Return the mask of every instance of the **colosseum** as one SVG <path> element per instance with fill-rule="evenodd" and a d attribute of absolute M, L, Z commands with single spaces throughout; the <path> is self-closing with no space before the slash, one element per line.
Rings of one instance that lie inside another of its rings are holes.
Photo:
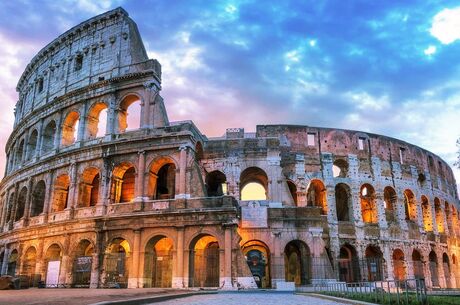
<path fill-rule="evenodd" d="M 460 252 L 459 203 L 455 179 L 449 165 L 436 155 L 412 144 L 386 136 L 357 131 L 294 125 L 258 125 L 255 132 L 247 133 L 241 128 L 229 128 L 222 137 L 208 138 L 190 121 L 170 122 L 161 94 L 161 64 L 148 57 L 136 25 L 121 7 L 82 22 L 52 41 L 31 60 L 17 84 L 19 99 L 16 106 L 14 129 L 6 145 L 7 164 L 4 178 L 0 184 L 0 273 L 25 278 L 30 286 L 43 285 L 50 287 L 172 287 L 176 288 L 209 287 L 224 289 L 267 288 L 288 290 L 325 281 L 348 282 L 424 278 L 428 288 L 460 288 Z"/>

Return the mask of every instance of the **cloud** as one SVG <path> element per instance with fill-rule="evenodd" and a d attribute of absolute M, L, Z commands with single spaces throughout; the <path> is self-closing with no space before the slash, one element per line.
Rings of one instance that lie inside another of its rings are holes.
<path fill-rule="evenodd" d="M 455 7 L 457 8 L 447 9 L 447 8 L 442 10 L 433 17 L 432 25 L 430 31 L 431 35 L 438 39 L 441 43 L 445 44 L 449 44 L 454 42 L 460 38 L 460 7 Z"/>
<path fill-rule="evenodd" d="M 431 45 L 429 46 L 424 50 L 424 54 L 428 56 L 430 56 L 436 53 L 437 49 L 436 46 Z"/>

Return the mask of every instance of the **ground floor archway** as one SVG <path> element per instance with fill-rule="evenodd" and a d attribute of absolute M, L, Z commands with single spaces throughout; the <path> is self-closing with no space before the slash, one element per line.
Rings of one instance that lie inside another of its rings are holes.
<path fill-rule="evenodd" d="M 36 273 L 36 249 L 33 247 L 29 247 L 26 252 L 24 256 L 23 262 L 22 275 L 25 275 L 28 279 L 28 286 L 31 287 L 36 287 L 40 278 Z"/>
<path fill-rule="evenodd" d="M 73 263 L 73 276 L 72 287 L 89 287 L 90 285 L 92 265 L 93 253 L 94 252 L 93 245 L 87 240 L 82 240 L 78 245 L 75 253 L 75 257 Z"/>
<path fill-rule="evenodd" d="M 353 246 L 347 245 L 343 245 L 340 249 L 338 261 L 339 275 L 339 279 L 340 281 L 349 283 L 359 281 L 360 277 L 359 262 L 357 255 L 356 250 Z"/>
<path fill-rule="evenodd" d="M 395 249 L 392 256 L 393 260 L 393 267 L 394 279 L 397 280 L 401 281 L 406 279 L 407 278 L 406 269 L 406 265 L 404 257 L 404 253 L 399 249 Z"/>
<path fill-rule="evenodd" d="M 172 277 L 173 257 L 172 253 L 173 247 L 173 240 L 164 236 L 155 236 L 146 244 L 144 263 L 144 287 L 149 287 L 168 288 L 172 286 Z"/>
<path fill-rule="evenodd" d="M 129 243 L 125 239 L 121 238 L 115 238 L 108 246 L 104 254 L 104 266 L 105 274 L 103 274 L 105 286 L 110 287 L 122 288 L 126 288 L 128 284 L 129 268 L 129 261 L 131 252 Z"/>
<path fill-rule="evenodd" d="M 218 241 L 214 236 L 208 235 L 200 235 L 192 240 L 190 245 L 189 278 L 189 287 L 219 287 L 219 275 L 220 271 L 219 264 L 220 258 L 219 260 L 220 251 Z"/>
<path fill-rule="evenodd" d="M 307 245 L 303 242 L 299 240 L 295 240 L 288 243 L 285 248 L 284 252 L 285 264 L 285 278 L 287 282 L 294 282 L 296 286 L 309 284 L 311 280 L 311 262 L 310 251 Z"/>
<path fill-rule="evenodd" d="M 45 256 L 46 267 L 45 280 L 46 287 L 50 287 L 52 288 L 56 287 L 60 284 L 59 279 L 61 264 L 62 251 L 60 246 L 57 244 L 52 244 L 47 250 Z"/>
<path fill-rule="evenodd" d="M 268 247 L 262 242 L 255 240 L 246 242 L 242 247 L 242 250 L 247 263 L 249 268 L 256 283 L 259 288 L 271 288 L 270 258 L 270 253 Z"/>

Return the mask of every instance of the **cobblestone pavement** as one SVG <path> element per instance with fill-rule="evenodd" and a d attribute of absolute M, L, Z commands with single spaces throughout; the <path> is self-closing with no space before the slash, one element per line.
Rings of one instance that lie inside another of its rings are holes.
<path fill-rule="evenodd" d="M 207 295 L 200 295 L 151 304 L 152 305 L 158 304 L 161 305 L 342 305 L 346 304 L 303 295 L 297 295 L 289 293 L 249 293 L 243 292 L 245 293 L 222 293 Z"/>

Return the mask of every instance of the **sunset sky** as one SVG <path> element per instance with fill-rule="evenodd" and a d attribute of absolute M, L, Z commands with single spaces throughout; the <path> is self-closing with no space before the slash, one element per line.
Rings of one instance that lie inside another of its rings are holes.
<path fill-rule="evenodd" d="M 228 127 L 241 127 L 254 132 L 256 124 L 284 123 L 363 130 L 399 138 L 427 149 L 439 155 L 452 165 L 456 158 L 456 139 L 460 137 L 460 1 L 415 1 L 200 1 L 111 1 L 71 0 L 51 1 L 10 1 L 0 0 L 0 96 L 2 108 L 0 115 L 0 145 L 2 151 L 13 125 L 13 110 L 18 97 L 15 88 L 22 71 L 36 53 L 60 34 L 88 18 L 119 6 L 127 10 L 138 26 L 150 58 L 157 58 L 163 66 L 163 96 L 171 121 L 190 119 L 208 136 L 221 136 Z M 5 159 L 3 151 L 0 157 L 0 170 L 3 175 Z M 456 178 L 460 181 L 460 171 L 456 170 Z"/>

